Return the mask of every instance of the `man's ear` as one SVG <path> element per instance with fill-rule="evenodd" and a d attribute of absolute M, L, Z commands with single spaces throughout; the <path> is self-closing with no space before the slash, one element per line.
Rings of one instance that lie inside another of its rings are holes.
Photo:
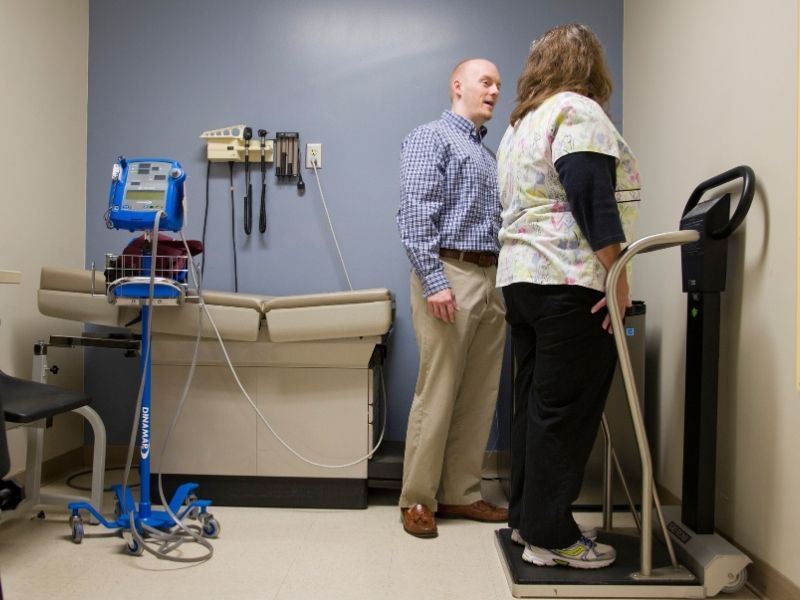
<path fill-rule="evenodd" d="M 461 98 L 462 94 L 462 84 L 461 80 L 457 78 L 458 79 L 454 79 L 451 86 L 452 90 L 453 99 Z"/>

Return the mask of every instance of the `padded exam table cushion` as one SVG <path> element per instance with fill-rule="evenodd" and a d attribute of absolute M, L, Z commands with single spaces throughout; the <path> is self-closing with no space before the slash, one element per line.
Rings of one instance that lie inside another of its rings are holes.
<path fill-rule="evenodd" d="M 277 297 L 263 300 L 262 307 L 270 339 L 274 342 L 294 342 L 384 335 L 390 329 L 393 318 L 393 305 L 391 292 L 386 289 L 369 289 L 344 292 Z"/>
<path fill-rule="evenodd" d="M 368 289 L 352 291 L 277 297 L 215 291 L 203 291 L 203 298 L 224 339 L 243 341 L 256 341 L 263 317 L 269 339 L 274 342 L 297 342 L 385 335 L 393 322 L 393 298 L 389 289 Z M 140 311 L 137 307 L 110 305 L 105 296 L 105 279 L 101 273 L 96 273 L 95 293 L 92 297 L 92 272 L 79 269 L 42 267 L 39 295 L 39 311 L 45 315 L 104 325 L 125 326 L 133 321 Z M 165 307 L 153 312 L 153 332 L 183 336 L 195 336 L 198 319 L 198 305 L 190 301 L 179 307 Z M 203 337 L 212 337 L 214 333 L 208 320 L 203 320 Z"/>
<path fill-rule="evenodd" d="M 40 312 L 48 316 L 115 327 L 119 325 L 119 308 L 115 305 L 109 304 L 105 296 L 105 279 L 101 272 L 96 274 L 96 295 L 92 296 L 92 272 L 81 269 L 72 269 L 52 267 L 43 267 L 41 271 L 38 302 Z"/>
<path fill-rule="evenodd" d="M 95 273 L 95 295 L 92 295 L 92 272 L 84 270 L 54 267 L 42 267 L 38 303 L 40 312 L 44 315 L 107 326 L 140 328 L 139 324 L 132 323 L 139 315 L 139 308 L 135 306 L 122 306 L 109 303 L 105 293 L 105 279 L 102 273 Z M 239 301 L 215 304 L 207 301 L 207 306 L 224 340 L 253 341 L 257 340 L 261 317 L 259 299 L 240 295 Z M 197 328 L 199 306 L 195 303 L 187 302 L 180 306 L 166 306 L 152 312 L 152 332 L 185 336 L 195 336 Z M 203 319 L 203 337 L 211 337 L 215 335 L 208 319 Z"/>

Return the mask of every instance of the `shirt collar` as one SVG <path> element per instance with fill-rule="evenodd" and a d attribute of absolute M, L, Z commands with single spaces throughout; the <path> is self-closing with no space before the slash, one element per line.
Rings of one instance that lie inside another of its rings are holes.
<path fill-rule="evenodd" d="M 443 120 L 457 129 L 468 134 L 474 139 L 481 141 L 488 131 L 484 125 L 476 129 L 475 124 L 469 119 L 450 110 L 445 110 L 442 115 L 442 120 Z"/>

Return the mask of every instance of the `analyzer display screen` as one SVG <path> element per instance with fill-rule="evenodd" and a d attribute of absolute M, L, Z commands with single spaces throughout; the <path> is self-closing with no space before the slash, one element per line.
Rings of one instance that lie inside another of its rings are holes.
<path fill-rule="evenodd" d="M 165 195 L 165 191 L 153 190 L 132 190 L 130 189 L 126 191 L 125 199 L 130 202 L 143 201 L 154 201 L 163 200 Z"/>

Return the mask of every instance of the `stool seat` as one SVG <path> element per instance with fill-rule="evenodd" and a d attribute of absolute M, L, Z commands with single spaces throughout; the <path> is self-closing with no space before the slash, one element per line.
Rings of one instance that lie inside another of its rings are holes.
<path fill-rule="evenodd" d="M 63 389 L 58 387 L 10 376 L 0 371 L 0 398 L 5 418 L 8 422 L 25 424 L 48 418 L 88 405 L 92 399 L 86 394 Z"/>

